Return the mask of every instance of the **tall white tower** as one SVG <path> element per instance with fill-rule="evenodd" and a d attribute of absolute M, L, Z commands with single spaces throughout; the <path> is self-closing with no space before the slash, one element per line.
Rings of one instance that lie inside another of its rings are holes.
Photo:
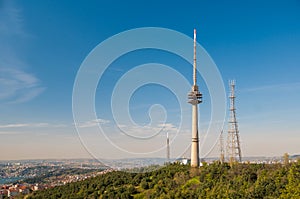
<path fill-rule="evenodd" d="M 199 92 L 197 84 L 197 80 L 196 75 L 197 71 L 196 64 L 196 29 L 194 29 L 194 53 L 193 72 L 193 85 L 191 91 L 188 95 L 189 103 L 192 104 L 192 136 L 191 155 L 191 167 L 199 167 L 199 147 L 198 128 L 198 104 L 202 102 L 202 94 Z"/>

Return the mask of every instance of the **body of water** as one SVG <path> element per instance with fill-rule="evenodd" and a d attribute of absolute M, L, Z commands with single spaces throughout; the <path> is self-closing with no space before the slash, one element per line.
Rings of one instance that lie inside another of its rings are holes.
<path fill-rule="evenodd" d="M 12 177 L 10 178 L 0 178 L 0 186 L 2 184 L 6 184 L 17 181 L 23 179 L 19 177 Z"/>

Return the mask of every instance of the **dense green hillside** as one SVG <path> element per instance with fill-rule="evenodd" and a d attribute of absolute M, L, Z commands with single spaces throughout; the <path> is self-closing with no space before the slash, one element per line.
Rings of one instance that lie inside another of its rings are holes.
<path fill-rule="evenodd" d="M 30 198 L 99 198 L 296 198 L 300 198 L 300 162 L 284 166 L 280 164 L 274 164 L 270 165 L 262 164 L 235 164 L 232 168 L 226 164 L 222 164 L 216 163 L 204 166 L 199 169 L 191 169 L 190 167 L 176 164 L 169 165 L 158 170 L 147 173 L 139 173 L 137 174 L 117 171 L 83 181 L 69 184 L 51 189 L 35 192 L 27 198 Z"/>

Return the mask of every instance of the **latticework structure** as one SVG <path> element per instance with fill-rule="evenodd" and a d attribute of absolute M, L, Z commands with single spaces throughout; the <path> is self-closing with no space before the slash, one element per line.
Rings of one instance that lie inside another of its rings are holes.
<path fill-rule="evenodd" d="M 227 146 L 227 150 L 229 161 L 231 164 L 235 162 L 241 162 L 242 160 L 241 150 L 239 133 L 237 120 L 236 116 L 235 99 L 235 82 L 236 81 L 232 80 L 228 82 L 231 90 L 229 98 L 230 100 L 230 105 L 229 109 L 230 111 L 230 115 L 228 123 L 228 133 Z"/>

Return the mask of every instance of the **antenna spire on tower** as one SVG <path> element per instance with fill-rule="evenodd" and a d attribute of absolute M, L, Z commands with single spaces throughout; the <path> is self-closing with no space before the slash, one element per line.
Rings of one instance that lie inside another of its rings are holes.
<path fill-rule="evenodd" d="M 193 64 L 193 85 L 196 86 L 197 82 L 197 80 L 196 75 L 197 71 L 196 67 L 197 69 L 196 60 L 196 29 L 194 29 L 194 49 Z"/>

